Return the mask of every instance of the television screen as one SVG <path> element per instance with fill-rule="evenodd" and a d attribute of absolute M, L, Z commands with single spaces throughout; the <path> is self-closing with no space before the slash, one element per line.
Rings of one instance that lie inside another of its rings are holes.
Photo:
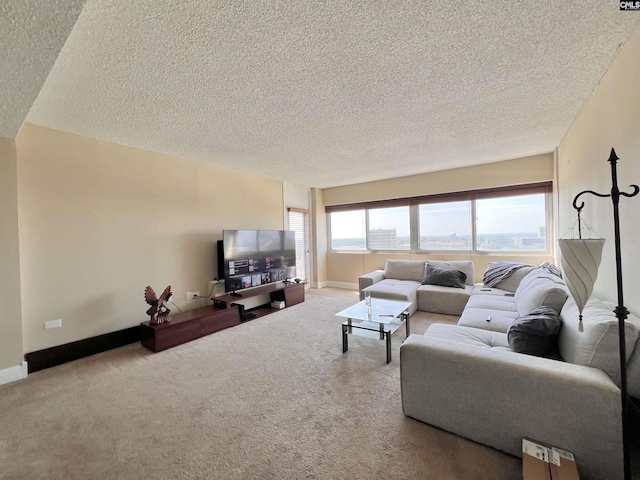
<path fill-rule="evenodd" d="M 217 261 L 222 263 L 225 282 L 225 291 L 230 292 L 285 280 L 295 276 L 295 264 L 296 260 L 295 243 L 295 235 L 294 231 L 272 230 L 223 230 L 222 250 L 223 258 Z"/>

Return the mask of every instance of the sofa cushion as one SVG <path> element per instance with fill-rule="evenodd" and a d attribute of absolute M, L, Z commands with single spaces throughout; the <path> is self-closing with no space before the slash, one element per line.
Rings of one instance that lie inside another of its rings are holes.
<path fill-rule="evenodd" d="M 494 285 L 492 288 L 497 288 L 508 291 L 508 292 L 515 293 L 520 283 L 526 276 L 537 268 L 533 266 L 529 265 L 524 265 L 514 270 L 508 277 L 507 277 Z M 493 263 L 489 263 L 489 266 L 493 265 Z"/>
<path fill-rule="evenodd" d="M 384 272 L 385 279 L 408 280 L 420 283 L 422 282 L 424 276 L 425 266 L 425 261 L 411 260 L 402 260 L 388 259 L 386 262 Z"/>
<path fill-rule="evenodd" d="M 417 310 L 416 291 L 420 284 L 419 282 L 408 280 L 384 279 L 364 289 L 362 295 L 366 292 L 371 292 L 372 297 L 393 300 L 397 300 L 411 302 L 412 304 L 408 311 L 412 314 Z"/>
<path fill-rule="evenodd" d="M 509 311 L 497 309 L 485 308 L 475 308 L 471 307 L 467 304 L 458 322 L 459 326 L 471 327 L 495 332 L 506 333 L 513 322 L 519 316 L 517 311 Z M 470 301 L 474 298 L 472 296 Z"/>
<path fill-rule="evenodd" d="M 563 324 L 559 336 L 559 352 L 564 360 L 571 363 L 597 368 L 606 372 L 616 385 L 620 386 L 619 363 L 619 338 L 618 321 L 613 311 L 616 306 L 612 303 L 602 301 L 593 297 L 588 301 L 583 310 L 583 331 L 580 331 L 578 307 L 572 298 L 568 299 L 561 312 L 561 317 Z M 631 315 L 625 322 L 625 347 L 628 360 L 631 356 L 638 337 L 638 329 L 640 322 L 635 315 Z M 640 378 L 634 378 L 628 374 L 629 389 L 639 390 Z"/>
<path fill-rule="evenodd" d="M 424 335 L 442 340 L 452 341 L 467 345 L 473 345 L 486 348 L 494 348 L 506 351 L 511 351 L 508 343 L 506 334 L 461 326 L 442 323 L 435 323 L 430 325 Z"/>
<path fill-rule="evenodd" d="M 568 296 L 568 291 L 562 279 L 554 275 L 545 272 L 541 269 L 535 269 L 522 279 L 514 295 L 516 305 L 519 315 L 525 315 L 530 313 L 540 306 L 546 306 L 552 308 L 559 314 Z"/>
<path fill-rule="evenodd" d="M 461 288 L 464 289 L 467 276 L 464 272 L 456 269 L 440 268 L 428 263 L 427 262 L 425 270 L 425 275 L 421 284 L 428 285 L 437 285 L 445 287 Z"/>
<path fill-rule="evenodd" d="M 511 325 L 507 333 L 508 342 L 511 348 L 515 352 L 538 356 L 548 356 L 556 352 L 558 341 L 558 336 L 562 323 L 557 312 L 551 308 L 542 306 L 537 308 L 529 314 L 518 317 Z"/>
<path fill-rule="evenodd" d="M 506 290 L 501 289 L 492 287 L 486 287 L 482 284 L 475 284 L 473 290 L 472 295 L 476 296 L 479 295 L 496 295 L 503 296 L 508 295 L 513 297 L 513 293 Z"/>
<path fill-rule="evenodd" d="M 458 270 L 466 274 L 467 277 L 465 283 L 466 285 L 473 286 L 475 281 L 474 278 L 475 274 L 474 265 L 471 260 L 451 261 L 446 261 L 428 260 L 426 263 L 438 268 L 449 269 L 453 269 Z"/>
<path fill-rule="evenodd" d="M 454 315 L 458 316 L 462 314 L 469 299 L 472 288 L 467 285 L 463 288 L 454 288 L 435 285 L 421 285 L 417 291 L 417 308 L 422 311 L 439 313 L 449 315 Z"/>
<path fill-rule="evenodd" d="M 628 394 L 635 398 L 640 398 L 640 319 L 634 315 L 633 315 L 628 318 L 636 323 L 636 331 L 639 332 L 639 340 L 637 340 L 636 345 L 631 354 L 627 366 L 627 372 Z"/>
<path fill-rule="evenodd" d="M 514 296 L 512 293 L 503 290 L 495 289 L 490 289 L 490 291 L 485 291 L 477 285 L 473 288 L 471 297 L 467 305 L 467 308 L 486 308 L 496 310 L 502 310 L 517 313 L 517 309 Z"/>

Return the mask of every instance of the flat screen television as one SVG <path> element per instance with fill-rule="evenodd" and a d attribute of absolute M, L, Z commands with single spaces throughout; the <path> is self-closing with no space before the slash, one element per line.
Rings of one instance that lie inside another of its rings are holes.
<path fill-rule="evenodd" d="M 280 230 L 223 230 L 223 238 L 218 247 L 218 254 L 219 276 L 225 280 L 225 291 L 234 293 L 239 290 L 290 279 L 295 276 L 296 255 L 295 246 L 295 232 Z"/>

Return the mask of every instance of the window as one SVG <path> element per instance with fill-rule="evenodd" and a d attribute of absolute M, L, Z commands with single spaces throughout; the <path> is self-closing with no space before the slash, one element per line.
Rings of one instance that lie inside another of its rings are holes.
<path fill-rule="evenodd" d="M 453 202 L 418 204 L 419 234 L 419 250 L 471 250 L 472 244 L 471 213 L 471 200 Z"/>
<path fill-rule="evenodd" d="M 366 235 L 365 210 L 356 210 L 334 212 L 330 214 L 330 244 L 332 250 L 366 250 Z"/>
<path fill-rule="evenodd" d="M 411 250 L 410 233 L 410 223 L 409 218 L 410 210 L 408 206 L 402 206 L 398 207 L 368 209 L 369 226 L 368 231 L 369 250 Z"/>
<path fill-rule="evenodd" d="M 538 194 L 482 199 L 476 200 L 476 218 L 477 238 L 476 249 L 484 251 L 511 250 L 547 251 L 546 236 L 545 194 Z"/>
<path fill-rule="evenodd" d="M 551 181 L 539 184 L 505 187 L 447 194 L 326 207 L 329 219 L 330 247 L 331 251 L 366 251 L 407 251 L 421 253 L 436 251 L 456 251 L 475 252 L 510 251 L 549 252 L 549 240 L 546 228 L 552 224 L 548 204 L 551 198 Z"/>

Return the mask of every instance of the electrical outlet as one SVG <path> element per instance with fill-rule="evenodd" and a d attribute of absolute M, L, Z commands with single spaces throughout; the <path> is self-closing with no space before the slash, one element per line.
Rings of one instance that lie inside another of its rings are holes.
<path fill-rule="evenodd" d="M 56 319 L 58 320 L 45 321 L 44 324 L 44 328 L 47 329 L 58 328 L 62 326 L 62 320 L 60 319 Z"/>
<path fill-rule="evenodd" d="M 187 292 L 187 300 L 196 300 L 199 298 L 200 292 L 198 291 L 196 292 Z"/>

